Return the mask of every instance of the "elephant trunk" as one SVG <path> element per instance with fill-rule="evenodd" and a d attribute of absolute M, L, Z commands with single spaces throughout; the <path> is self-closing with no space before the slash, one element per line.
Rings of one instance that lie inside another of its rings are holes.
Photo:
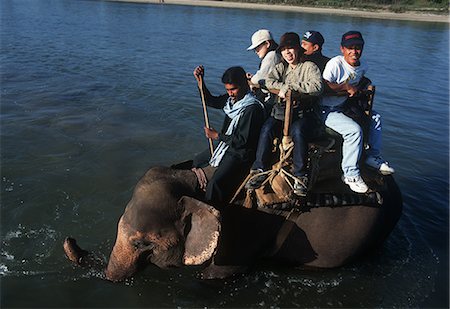
<path fill-rule="evenodd" d="M 105 273 L 107 279 L 114 282 L 121 281 L 127 278 L 132 276 L 138 269 L 138 262 L 139 256 L 128 240 L 127 233 L 125 232 L 124 225 L 122 217 L 120 221 L 119 220 L 118 231 L 116 241 L 110 256 L 109 261 Z"/>
<path fill-rule="evenodd" d="M 126 261 L 119 259 L 115 256 L 113 251 L 105 271 L 106 279 L 115 282 L 122 281 L 132 276 L 137 270 L 137 263 L 129 263 Z M 126 262 L 126 266 L 124 262 Z"/>

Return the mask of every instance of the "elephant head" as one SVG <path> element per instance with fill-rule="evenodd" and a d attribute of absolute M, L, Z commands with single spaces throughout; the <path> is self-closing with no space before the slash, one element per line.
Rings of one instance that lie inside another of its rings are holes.
<path fill-rule="evenodd" d="M 177 201 L 173 194 L 161 192 L 157 195 L 150 195 L 148 185 L 135 190 L 133 197 L 119 221 L 116 241 L 110 256 L 106 272 L 106 278 L 112 281 L 120 281 L 130 276 L 148 264 L 153 264 L 161 268 L 178 267 L 184 265 L 200 265 L 211 259 L 217 246 L 221 227 L 219 212 L 214 208 L 191 197 L 183 196 Z M 163 183 L 160 187 L 168 187 L 170 192 L 170 187 Z M 157 185 L 158 181 L 152 184 Z"/>

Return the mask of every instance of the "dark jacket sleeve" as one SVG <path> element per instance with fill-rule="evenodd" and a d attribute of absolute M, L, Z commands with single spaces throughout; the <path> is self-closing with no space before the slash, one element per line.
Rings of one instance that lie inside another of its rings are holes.
<path fill-rule="evenodd" d="M 212 95 L 206 86 L 203 86 L 205 98 L 206 105 L 217 109 L 220 109 L 224 107 L 227 100 L 229 96 L 226 94 L 224 94 L 217 96 Z"/>
<path fill-rule="evenodd" d="M 248 106 L 239 120 L 238 125 L 231 136 L 227 136 L 223 134 L 219 134 L 219 138 L 227 144 L 229 145 L 229 149 L 227 150 L 226 155 L 232 155 L 244 161 L 248 160 L 253 161 L 256 152 L 260 131 L 265 119 L 265 113 L 262 107 L 258 105 Z"/>

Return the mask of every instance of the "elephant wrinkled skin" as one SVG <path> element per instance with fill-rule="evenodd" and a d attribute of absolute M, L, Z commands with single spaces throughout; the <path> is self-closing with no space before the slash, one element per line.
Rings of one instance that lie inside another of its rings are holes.
<path fill-rule="evenodd" d="M 323 267 L 336 267 L 348 262 L 369 248 L 379 244 L 386 238 L 395 225 L 401 213 L 402 204 L 400 192 L 392 177 L 385 177 L 386 189 L 381 193 L 384 203 L 377 206 L 358 205 L 333 207 L 309 207 L 299 212 L 288 220 L 284 217 L 288 214 L 267 210 L 250 209 L 231 205 L 219 211 L 211 206 L 200 201 L 195 174 L 189 170 L 179 170 L 162 167 L 156 167 L 149 170 L 136 185 L 132 197 L 118 223 L 117 236 L 106 270 L 106 278 L 112 281 L 119 281 L 131 276 L 148 264 L 153 264 L 161 268 L 178 267 L 184 265 L 204 265 L 203 278 L 223 278 L 242 271 L 259 259 L 266 258 L 287 264 Z"/>
<path fill-rule="evenodd" d="M 119 221 L 116 241 L 110 257 L 106 272 L 106 277 L 114 282 L 130 276 L 147 263 L 152 263 L 161 268 L 178 267 L 184 265 L 199 265 L 210 259 L 217 245 L 220 230 L 219 213 L 215 208 L 188 197 L 196 194 L 196 178 L 192 172 L 174 170 L 167 168 L 153 168 L 146 173 L 136 186 L 132 197 Z"/>

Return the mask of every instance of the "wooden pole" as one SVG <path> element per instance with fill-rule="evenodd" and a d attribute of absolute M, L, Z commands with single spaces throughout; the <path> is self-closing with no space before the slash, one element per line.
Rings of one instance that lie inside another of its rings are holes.
<path fill-rule="evenodd" d="M 203 108 L 205 123 L 206 128 L 210 128 L 208 115 L 203 86 L 203 79 L 201 75 L 200 74 L 198 81 L 198 85 L 200 92 Z M 209 146 L 211 155 L 212 156 L 214 152 L 213 142 L 211 138 L 208 138 L 209 142 Z"/>
<path fill-rule="evenodd" d="M 288 90 L 286 94 L 286 101 L 285 116 L 284 123 L 283 134 L 284 136 L 288 136 L 289 134 L 289 130 L 292 119 L 292 95 L 291 90 Z"/>

